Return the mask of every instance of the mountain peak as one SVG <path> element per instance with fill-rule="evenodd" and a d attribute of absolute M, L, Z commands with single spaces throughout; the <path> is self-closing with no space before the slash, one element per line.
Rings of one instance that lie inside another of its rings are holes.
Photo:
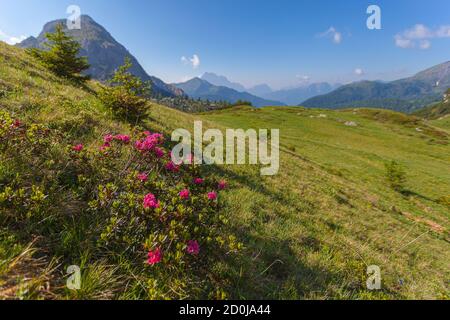
<path fill-rule="evenodd" d="M 201 79 L 205 80 L 212 84 L 216 86 L 221 86 L 233 89 L 237 91 L 242 92 L 246 91 L 246 88 L 242 85 L 238 83 L 234 82 L 232 82 L 222 75 L 218 75 L 212 72 L 205 72 L 201 77 Z"/>
<path fill-rule="evenodd" d="M 58 19 L 46 23 L 38 37 L 30 37 L 18 44 L 17 46 L 23 48 L 44 48 L 43 44 L 47 41 L 45 34 L 54 32 L 57 25 L 62 23 L 65 32 L 71 36 L 81 44 L 81 50 L 80 54 L 88 57 L 89 64 L 91 66 L 87 72 L 92 78 L 101 81 L 105 81 L 111 78 L 117 68 L 123 64 L 127 56 L 131 59 L 132 66 L 130 72 L 145 81 L 150 81 L 153 85 L 152 89 L 155 94 L 160 94 L 164 96 L 175 96 L 184 95 L 181 90 L 165 83 L 161 80 L 148 74 L 133 55 L 121 44 L 115 40 L 107 30 L 88 15 L 81 15 L 81 29 L 67 29 L 66 19 Z"/>

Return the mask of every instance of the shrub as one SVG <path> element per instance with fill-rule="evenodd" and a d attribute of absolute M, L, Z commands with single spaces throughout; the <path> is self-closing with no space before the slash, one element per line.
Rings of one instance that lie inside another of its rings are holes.
<path fill-rule="evenodd" d="M 403 192 L 405 189 L 404 190 L 404 185 L 406 181 L 406 174 L 403 167 L 398 163 L 395 161 L 391 161 L 385 164 L 386 173 L 386 177 L 392 189 L 399 192 Z"/>
<path fill-rule="evenodd" d="M 89 76 L 82 75 L 81 73 L 90 67 L 86 57 L 80 57 L 79 54 L 81 47 L 81 45 L 71 37 L 64 32 L 62 24 L 57 24 L 55 33 L 48 33 L 45 35 L 48 41 L 43 44 L 49 50 L 42 50 L 35 48 L 29 49 L 28 52 L 40 60 L 44 66 L 57 75 L 72 80 L 83 82 L 89 79 Z"/>
<path fill-rule="evenodd" d="M 54 237 L 49 243 L 58 243 L 58 249 L 46 248 L 49 253 L 57 249 L 59 255 L 73 263 L 74 255 L 89 252 L 94 257 L 105 259 L 111 264 L 132 266 L 134 272 L 138 272 L 139 281 L 147 281 L 146 298 L 224 297 L 224 278 L 212 275 L 213 265 L 243 247 L 228 229 L 227 220 L 221 209 L 220 192 L 227 187 L 226 182 L 203 176 L 198 165 L 177 165 L 171 161 L 169 147 L 162 134 L 135 130 L 131 135 L 121 134 L 108 134 L 100 138 L 102 142 L 99 148 L 90 148 L 77 141 L 66 142 L 64 135 L 40 125 L 22 123 L 5 112 L 0 112 L 0 158 L 5 165 L 13 164 L 16 174 L 0 185 L 0 220 L 13 227 L 21 226 L 31 234 L 49 238 Z M 72 230 L 67 227 L 73 224 L 73 218 L 80 225 L 79 229 Z M 59 237 L 62 233 L 67 236 L 62 244 Z"/>
<path fill-rule="evenodd" d="M 99 98 L 103 103 L 117 118 L 136 123 L 146 115 L 148 107 L 147 100 L 144 98 L 150 94 L 150 84 L 143 81 L 129 72 L 129 70 L 132 66 L 131 60 L 127 57 L 124 64 L 118 68 L 109 83 L 110 86 L 103 86 L 99 93 Z"/>

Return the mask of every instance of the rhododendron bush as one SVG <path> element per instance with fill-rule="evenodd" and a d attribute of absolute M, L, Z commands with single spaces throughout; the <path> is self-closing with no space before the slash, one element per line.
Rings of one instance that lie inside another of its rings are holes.
<path fill-rule="evenodd" d="M 63 207 L 69 207 L 73 219 L 89 219 L 89 233 L 84 236 L 94 242 L 99 255 L 108 257 L 111 262 L 125 258 L 142 270 L 148 280 L 147 297 L 152 298 L 189 297 L 188 291 L 197 291 L 196 296 L 215 297 L 220 284 L 209 273 L 210 265 L 239 250 L 242 246 L 228 230 L 226 217 L 221 210 L 221 193 L 226 187 L 226 182 L 202 174 L 201 167 L 194 165 L 177 165 L 171 161 L 170 145 L 161 134 L 136 129 L 131 135 L 120 133 L 106 133 L 98 138 L 96 143 L 73 140 L 55 130 L 31 124 L 23 123 L 6 113 L 0 113 L 0 135 L 2 163 L 14 165 L 25 164 L 23 176 L 6 177 L 2 173 L 0 188 L 0 217 L 18 225 L 35 226 L 48 218 L 52 223 L 51 230 L 40 230 L 41 234 L 50 231 L 56 238 L 68 217 Z M 197 289 L 188 288 L 193 280 Z M 183 294 L 173 292 L 176 286 Z M 224 297 L 222 290 L 218 297 Z"/>

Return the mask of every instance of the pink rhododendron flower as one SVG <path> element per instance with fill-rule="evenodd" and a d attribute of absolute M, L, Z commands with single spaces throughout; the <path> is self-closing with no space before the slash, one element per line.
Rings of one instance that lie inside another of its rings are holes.
<path fill-rule="evenodd" d="M 146 182 L 148 179 L 148 175 L 145 173 L 140 173 L 142 174 L 138 174 L 137 178 L 141 181 L 144 182 Z"/>
<path fill-rule="evenodd" d="M 158 157 L 156 158 L 160 158 L 164 157 L 165 153 L 164 152 L 161 148 L 157 147 L 155 147 L 154 151 L 156 156 Z"/>
<path fill-rule="evenodd" d="M 163 137 L 162 135 L 158 133 L 154 133 L 147 136 L 142 140 L 140 140 L 136 141 L 135 147 L 140 151 L 148 151 L 154 149 L 155 147 L 163 142 Z"/>
<path fill-rule="evenodd" d="M 189 240 L 187 244 L 187 252 L 192 255 L 198 255 L 200 251 L 200 247 L 197 241 L 193 240 Z"/>
<path fill-rule="evenodd" d="M 208 195 L 208 199 L 211 200 L 216 200 L 217 198 L 217 193 L 215 192 L 209 192 Z"/>
<path fill-rule="evenodd" d="M 75 146 L 74 145 L 72 149 L 75 151 L 80 152 L 83 150 L 84 146 L 81 144 L 79 144 Z"/>
<path fill-rule="evenodd" d="M 165 167 L 168 170 L 174 172 L 178 172 L 179 170 L 179 166 L 175 165 L 172 161 L 170 162 L 168 162 Z"/>
<path fill-rule="evenodd" d="M 189 199 L 190 193 L 188 189 L 186 189 L 182 190 L 179 194 L 180 198 L 183 199 Z"/>
<path fill-rule="evenodd" d="M 151 134 L 151 132 L 149 131 L 145 131 L 142 133 L 146 136 L 152 135 Z"/>
<path fill-rule="evenodd" d="M 118 135 L 117 135 L 113 138 L 120 141 L 121 141 L 125 143 L 128 143 L 130 141 L 130 137 L 128 135 L 124 135 L 120 134 Z"/>
<path fill-rule="evenodd" d="M 161 262 L 162 256 L 161 249 L 159 248 L 156 249 L 148 252 L 148 256 L 147 263 L 150 265 L 154 265 L 160 262 Z"/>
<path fill-rule="evenodd" d="M 105 136 L 104 137 L 104 141 L 105 143 L 109 143 L 112 142 L 113 138 L 114 139 L 113 135 L 109 134 Z"/>
<path fill-rule="evenodd" d="M 144 198 L 143 202 L 143 206 L 145 209 L 152 208 L 158 208 L 160 207 L 160 203 L 153 194 L 149 193 Z"/>
<path fill-rule="evenodd" d="M 223 180 L 219 182 L 218 185 L 218 189 L 220 190 L 224 190 L 227 186 L 227 182 Z"/>
<path fill-rule="evenodd" d="M 195 178 L 194 181 L 195 184 L 199 185 L 204 183 L 204 179 L 200 178 Z"/>
<path fill-rule="evenodd" d="M 107 142 L 106 142 L 100 147 L 100 151 L 102 152 L 107 151 L 107 148 L 108 150 L 111 146 L 111 144 Z"/>

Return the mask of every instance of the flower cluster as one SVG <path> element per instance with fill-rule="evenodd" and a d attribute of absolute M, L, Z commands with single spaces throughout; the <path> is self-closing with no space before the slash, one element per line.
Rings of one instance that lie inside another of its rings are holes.
<path fill-rule="evenodd" d="M 199 253 L 218 252 L 213 247 L 225 247 L 229 251 L 238 250 L 239 244 L 234 240 L 230 241 L 220 236 L 220 226 L 226 224 L 226 219 L 219 213 L 218 192 L 226 188 L 226 182 L 202 177 L 199 166 L 191 165 L 178 165 L 167 158 L 171 153 L 167 151 L 163 134 L 147 132 L 135 133 L 136 138 L 124 135 L 107 135 L 103 137 L 103 148 L 108 148 L 108 156 L 100 158 L 105 175 L 102 180 L 113 181 L 108 184 L 99 186 L 96 199 L 91 202 L 91 209 L 107 214 L 107 223 L 100 241 L 106 245 L 121 246 L 139 251 L 143 247 L 147 253 L 147 264 L 153 266 L 163 263 L 167 265 L 185 264 L 189 257 L 201 255 Z M 119 160 L 123 153 L 129 157 L 125 164 Z M 113 141 L 126 142 L 113 147 Z M 123 176 L 118 176 L 116 172 L 123 172 Z"/>
<path fill-rule="evenodd" d="M 160 203 L 153 194 L 149 193 L 144 197 L 143 206 L 145 209 L 152 208 L 158 208 L 160 207 Z"/>
<path fill-rule="evenodd" d="M 44 230 L 56 230 L 61 233 L 67 225 L 68 214 L 61 214 L 62 202 L 69 200 L 77 204 L 73 208 L 83 221 L 88 221 L 87 241 L 94 241 L 92 248 L 99 250 L 98 254 L 112 261 L 119 256 L 142 270 L 149 278 L 164 282 L 172 276 L 174 281 L 167 285 L 186 288 L 188 283 L 210 281 L 210 265 L 225 255 L 239 250 L 242 246 L 227 227 L 227 220 L 222 211 L 220 193 L 226 186 L 226 182 L 217 180 L 214 176 L 207 176 L 201 171 L 202 167 L 188 164 L 175 164 L 170 159 L 170 145 L 160 133 L 134 131 L 130 134 L 108 134 L 99 136 L 96 143 L 83 141 L 52 128 L 24 122 L 0 110 L 0 154 L 9 168 L 15 165 L 22 170 L 20 175 L 7 177 L 12 180 L 0 186 L 0 216 L 19 225 L 42 225 Z M 44 226 L 47 221 L 52 223 L 51 227 Z"/>
<path fill-rule="evenodd" d="M 147 131 L 143 133 L 146 137 L 143 139 L 136 141 L 135 146 L 139 151 L 150 151 L 155 149 L 156 147 L 164 142 L 164 138 L 162 134 L 158 133 L 153 133 L 153 134 Z M 160 153 L 163 150 L 159 149 L 158 149 Z"/>

